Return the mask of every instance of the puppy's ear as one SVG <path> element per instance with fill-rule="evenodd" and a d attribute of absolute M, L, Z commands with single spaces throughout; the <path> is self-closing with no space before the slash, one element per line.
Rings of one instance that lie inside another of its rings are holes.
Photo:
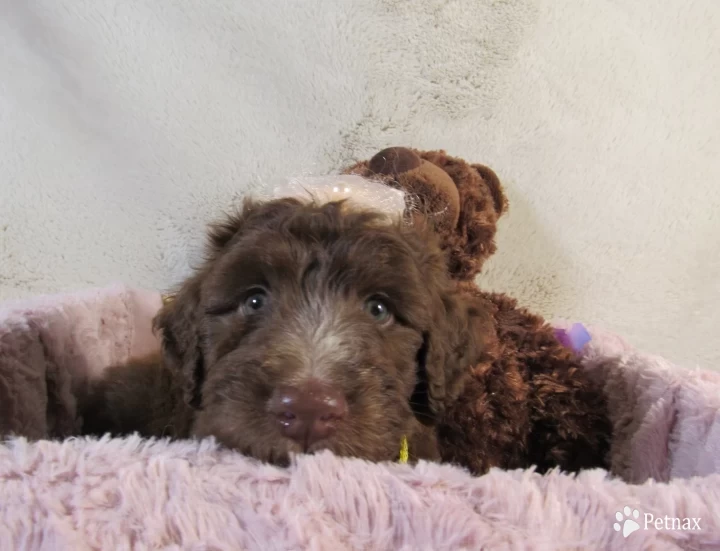
<path fill-rule="evenodd" d="M 200 287 L 201 275 L 198 274 L 186 282 L 168 303 L 164 305 L 154 320 L 154 329 L 160 333 L 164 367 L 170 370 L 181 386 L 185 402 L 195 409 L 200 408 L 202 399 L 201 389 L 205 373 L 203 354 L 201 344 Z"/>
<path fill-rule="evenodd" d="M 441 292 L 434 302 L 432 326 L 424 333 L 424 341 L 417 358 L 418 382 L 412 401 L 418 420 L 427 425 L 439 422 L 451 404 L 455 402 L 463 391 L 465 382 L 470 376 L 475 365 L 487 358 L 497 341 L 491 314 L 485 303 L 472 295 L 454 290 Z"/>
<path fill-rule="evenodd" d="M 202 388 L 206 369 L 202 347 L 202 335 L 203 319 L 201 301 L 201 283 L 215 261 L 234 238 L 240 234 L 260 205 L 247 199 L 242 209 L 236 213 L 226 215 L 224 219 L 209 226 L 206 246 L 205 263 L 190 279 L 186 280 L 155 317 L 153 324 L 154 330 L 160 334 L 164 367 L 172 372 L 173 378 L 181 387 L 185 403 L 196 410 L 202 406 Z"/>
<path fill-rule="evenodd" d="M 285 218 L 295 210 L 300 202 L 294 199 L 283 199 L 267 202 L 246 199 L 241 209 L 209 227 L 205 263 L 179 290 L 157 315 L 154 321 L 154 328 L 161 336 L 163 358 L 165 367 L 171 370 L 181 384 L 185 402 L 193 408 L 200 408 L 202 403 L 202 387 L 205 375 L 205 367 L 202 345 L 204 321 L 203 308 L 201 304 L 201 283 L 215 262 L 232 243 L 242 235 L 255 229 L 270 226 Z"/>

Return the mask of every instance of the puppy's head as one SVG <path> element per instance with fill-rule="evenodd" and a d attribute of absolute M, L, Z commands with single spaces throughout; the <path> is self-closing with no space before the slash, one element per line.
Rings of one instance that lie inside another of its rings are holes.
<path fill-rule="evenodd" d="M 349 210 L 342 201 L 319 206 L 286 199 L 262 203 L 246 202 L 242 211 L 211 230 L 208 260 L 159 314 L 155 324 L 162 331 L 164 363 L 182 383 L 186 402 L 194 411 L 193 433 L 198 437 L 215 436 L 220 442 L 258 459 L 284 463 L 292 453 L 329 449 L 337 454 L 380 461 L 397 459 L 401 438 L 416 439 L 441 418 L 447 406 L 459 395 L 464 380 L 481 348 L 489 318 L 481 307 L 458 297 L 447 272 L 445 259 L 428 229 L 389 222 L 377 213 Z"/>

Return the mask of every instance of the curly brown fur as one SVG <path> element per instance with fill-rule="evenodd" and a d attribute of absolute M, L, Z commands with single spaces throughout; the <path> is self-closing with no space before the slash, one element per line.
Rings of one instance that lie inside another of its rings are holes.
<path fill-rule="evenodd" d="M 458 300 L 456 286 L 449 277 L 444 256 L 431 229 L 389 222 L 377 213 L 349 211 L 341 202 L 317 207 L 286 199 L 263 204 L 247 202 L 242 212 L 215 227 L 211 235 L 208 260 L 160 312 L 155 323 L 163 338 L 162 358 L 139 365 L 114 367 L 94 390 L 84 408 L 87 434 L 139 432 L 151 436 L 214 436 L 225 445 L 262 460 L 285 463 L 292 453 L 331 449 L 335 454 L 377 460 L 396 460 L 402 436 L 408 437 L 412 459 L 439 459 L 435 427 L 460 394 L 472 367 L 484 354 L 493 319 L 480 300 Z M 268 412 L 269 402 L 277 388 L 294 387 L 314 378 L 341 391 L 350 409 L 329 438 L 304 447 L 282 435 L 277 418 Z M 368 300 L 381 300 L 391 314 L 380 320 L 368 313 Z M 247 309 L 247 299 L 261 293 L 265 297 L 259 310 Z"/>
<path fill-rule="evenodd" d="M 474 284 L 464 284 L 463 288 L 469 297 L 484 300 L 493 313 L 499 344 L 492 352 L 490 360 L 478 363 L 473 370 L 473 377 L 465 386 L 464 392 L 449 411 L 438 430 L 443 460 L 464 465 L 475 473 L 483 473 L 492 467 L 523 468 L 534 465 L 540 473 L 556 466 L 569 471 L 608 466 L 612 428 L 608 417 L 606 400 L 602 390 L 585 374 L 576 357 L 558 342 L 551 327 L 540 317 L 518 307 L 516 301 L 504 295 L 481 292 Z"/>

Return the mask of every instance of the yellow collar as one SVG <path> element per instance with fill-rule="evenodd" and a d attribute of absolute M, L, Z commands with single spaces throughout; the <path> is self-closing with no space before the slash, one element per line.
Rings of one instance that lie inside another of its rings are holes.
<path fill-rule="evenodd" d="M 407 438 L 408 437 L 404 436 L 401 438 L 401 442 L 399 458 L 399 463 L 404 464 L 408 463 L 409 453 L 409 447 Z"/>

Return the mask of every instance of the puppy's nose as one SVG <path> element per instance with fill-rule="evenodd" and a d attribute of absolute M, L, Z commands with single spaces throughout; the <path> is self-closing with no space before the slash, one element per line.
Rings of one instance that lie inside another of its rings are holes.
<path fill-rule="evenodd" d="M 301 386 L 295 387 L 281 387 L 276 389 L 269 401 L 269 411 L 276 419 L 283 435 L 299 443 L 305 448 L 318 441 L 328 438 L 335 430 L 337 422 L 347 416 L 348 408 L 346 400 L 342 393 L 329 385 L 316 381 L 311 381 Z"/>

